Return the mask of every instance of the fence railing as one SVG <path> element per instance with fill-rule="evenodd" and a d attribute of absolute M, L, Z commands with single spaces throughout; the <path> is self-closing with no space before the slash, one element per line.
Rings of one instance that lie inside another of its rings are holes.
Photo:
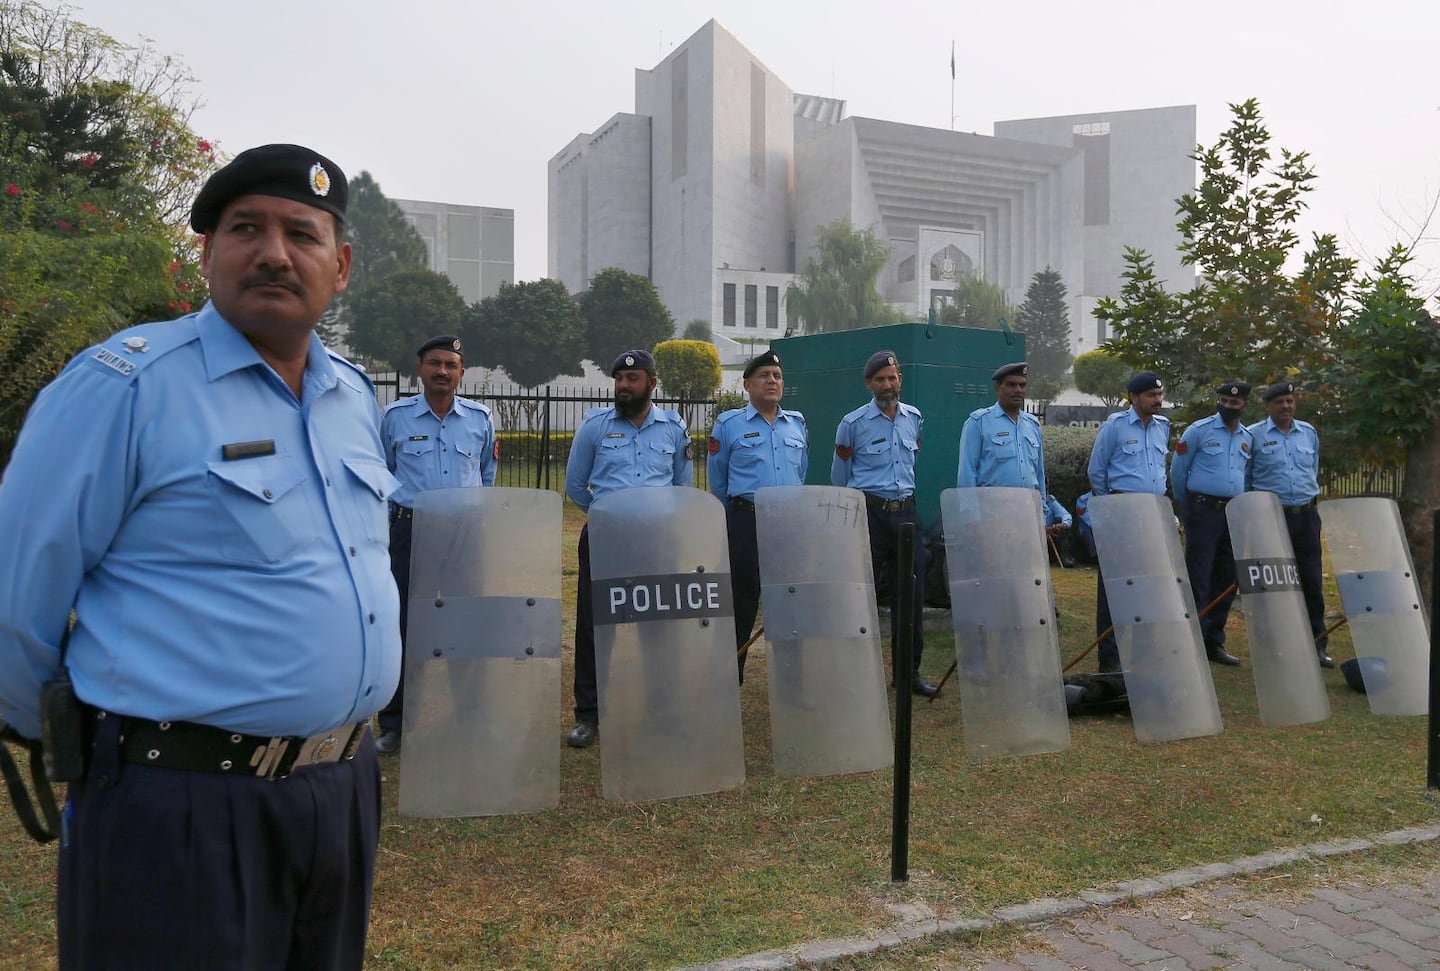
<path fill-rule="evenodd" d="M 532 388 L 471 382 L 458 389 L 459 394 L 488 405 L 494 416 L 501 449 L 495 485 L 555 489 L 563 487 L 565 469 L 574 433 L 590 410 L 613 404 L 613 390 L 605 388 L 553 387 Z M 714 418 L 716 399 L 681 399 L 658 396 L 653 399 L 657 406 L 677 411 L 684 417 L 692 442 L 691 452 L 694 486 L 707 488 L 705 441 Z M 372 374 L 381 408 L 420 389 L 418 382 L 392 373 Z"/>

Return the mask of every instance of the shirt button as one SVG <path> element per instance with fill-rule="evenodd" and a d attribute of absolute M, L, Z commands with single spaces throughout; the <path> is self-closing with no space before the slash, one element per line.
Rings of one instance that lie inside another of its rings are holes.
<path fill-rule="evenodd" d="M 372 694 L 373 690 L 373 686 L 367 686 L 365 690 L 365 695 L 368 696 Z"/>
<path fill-rule="evenodd" d="M 356 547 L 350 546 L 348 551 L 349 555 L 353 557 L 357 555 Z"/>
<path fill-rule="evenodd" d="M 375 621 L 375 615 L 372 613 L 368 615 L 368 622 L 373 625 Z"/>
<path fill-rule="evenodd" d="M 268 500 L 269 499 L 273 498 L 272 490 L 266 489 L 263 493 L 264 498 Z"/>

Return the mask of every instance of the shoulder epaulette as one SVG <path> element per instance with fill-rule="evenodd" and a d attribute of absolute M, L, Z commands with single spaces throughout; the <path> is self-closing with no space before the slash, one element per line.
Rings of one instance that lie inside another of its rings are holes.
<path fill-rule="evenodd" d="M 800 421 L 800 423 L 805 424 L 806 420 L 802 412 L 794 410 L 781 409 L 786 416 Z"/>
<path fill-rule="evenodd" d="M 745 413 L 743 408 L 730 409 L 723 412 L 716 418 L 715 425 L 718 429 L 720 425 L 736 416 Z"/>
<path fill-rule="evenodd" d="M 112 376 L 133 380 L 143 370 L 165 355 L 198 339 L 199 334 L 193 314 L 175 320 L 143 324 L 122 330 L 101 343 L 86 349 L 77 356 L 77 366 L 86 366 Z"/>
<path fill-rule="evenodd" d="M 481 412 L 487 417 L 491 417 L 493 413 L 491 408 L 483 402 L 465 397 L 457 396 L 456 400 L 463 407 L 468 407 Z"/>
<path fill-rule="evenodd" d="M 338 379 L 356 389 L 374 395 L 374 390 L 373 380 L 362 366 L 350 360 L 330 349 L 326 348 L 327 353 L 335 369 Z"/>
<path fill-rule="evenodd" d="M 387 415 L 390 411 L 413 405 L 418 396 L 404 396 L 392 402 L 384 408 L 383 413 Z"/>
<path fill-rule="evenodd" d="M 607 416 L 614 412 L 614 405 L 610 406 L 603 406 L 590 409 L 585 413 L 582 423 L 590 421 L 601 416 Z"/>
<path fill-rule="evenodd" d="M 857 420 L 863 416 L 869 407 L 868 403 L 859 407 L 844 415 L 841 419 L 842 423 L 849 423 Z"/>

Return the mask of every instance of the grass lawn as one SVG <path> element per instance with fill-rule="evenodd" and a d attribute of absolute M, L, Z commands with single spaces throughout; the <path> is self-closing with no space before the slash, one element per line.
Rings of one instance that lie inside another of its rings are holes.
<path fill-rule="evenodd" d="M 965 760 L 958 694 L 952 685 L 932 704 L 916 698 L 909 884 L 889 884 L 891 774 L 887 772 L 811 780 L 779 779 L 770 766 L 764 640 L 753 649 L 742 694 L 748 781 L 732 792 L 649 804 L 613 804 L 600 799 L 599 750 L 563 750 L 561 807 L 536 815 L 441 821 L 402 820 L 395 811 L 399 763 L 386 758 L 385 816 L 367 966 L 380 969 L 434 968 L 641 969 L 698 963 L 891 923 L 886 903 L 917 899 L 948 916 L 965 916 L 1041 896 L 1068 894 L 1098 884 L 1325 839 L 1370 834 L 1440 820 L 1440 804 L 1425 788 L 1426 726 L 1422 718 L 1377 718 L 1334 670 L 1323 672 L 1333 717 L 1317 725 L 1272 730 L 1259 721 L 1250 667 L 1212 669 L 1225 727 L 1220 736 L 1159 745 L 1138 745 L 1127 717 L 1075 720 L 1071 748 L 1063 753 L 978 763 Z M 5 967 L 38 968 L 52 964 L 54 848 L 31 845 L 10 812 L 0 813 L 0 949 Z M 1094 571 L 1055 570 L 1062 653 L 1067 661 L 1093 637 Z M 954 655 L 949 632 L 928 632 L 925 673 L 938 681 Z M 566 506 L 566 604 L 572 599 L 579 511 Z M 556 744 L 571 723 L 568 654 L 562 703 L 555 713 Z M 1237 610 L 1231 622 L 1230 650 L 1248 659 L 1243 619 Z M 1330 642 L 1337 659 L 1353 656 L 1343 627 Z M 1094 670 L 1093 655 L 1076 670 Z M 1333 585 L 1327 601 L 1338 612 Z"/>

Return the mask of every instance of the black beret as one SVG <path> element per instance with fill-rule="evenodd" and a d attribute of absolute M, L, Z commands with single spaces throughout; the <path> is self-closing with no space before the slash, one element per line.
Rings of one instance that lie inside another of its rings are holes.
<path fill-rule="evenodd" d="M 881 350 L 872 354 L 866 363 L 864 370 L 864 378 L 868 379 L 881 369 L 890 366 L 899 366 L 898 360 L 894 352 L 890 350 Z"/>
<path fill-rule="evenodd" d="M 452 335 L 435 336 L 421 345 L 417 352 L 417 357 L 422 359 L 429 350 L 440 349 L 453 352 L 463 358 L 463 344 L 459 337 Z"/>
<path fill-rule="evenodd" d="M 616 376 L 620 370 L 643 370 L 653 375 L 657 372 L 654 358 L 649 352 L 638 349 L 631 349 L 621 353 L 615 360 L 610 371 L 612 377 Z"/>
<path fill-rule="evenodd" d="M 1277 397 L 1288 395 L 1294 395 L 1296 390 L 1294 383 L 1290 381 L 1280 381 L 1274 383 L 1267 388 L 1262 397 L 1263 401 L 1267 402 Z"/>
<path fill-rule="evenodd" d="M 766 351 L 751 359 L 744 368 L 742 377 L 748 379 L 761 367 L 770 366 L 780 367 L 780 359 L 777 353 L 772 350 L 768 349 Z"/>
<path fill-rule="evenodd" d="M 348 198 L 348 184 L 344 173 L 336 164 L 308 148 L 286 144 L 273 144 L 245 150 L 209 178 L 196 198 L 191 211 L 190 224 L 195 233 L 208 234 L 216 227 L 221 213 L 229 202 L 240 196 L 254 194 L 278 197 L 307 204 L 323 210 L 343 220 Z"/>
<path fill-rule="evenodd" d="M 1241 380 L 1231 379 L 1223 382 L 1215 388 L 1216 395 L 1244 398 L 1248 398 L 1252 389 L 1250 384 Z"/>
<path fill-rule="evenodd" d="M 1133 375 L 1127 384 L 1126 389 L 1128 393 L 1141 393 L 1158 389 L 1163 390 L 1163 384 L 1158 375 L 1150 371 L 1142 371 Z"/>
<path fill-rule="evenodd" d="M 1016 375 L 1024 377 L 1028 375 L 1028 363 L 1024 362 L 1015 362 L 1003 366 L 997 369 L 992 375 L 992 382 L 999 383 L 1009 376 Z"/>

